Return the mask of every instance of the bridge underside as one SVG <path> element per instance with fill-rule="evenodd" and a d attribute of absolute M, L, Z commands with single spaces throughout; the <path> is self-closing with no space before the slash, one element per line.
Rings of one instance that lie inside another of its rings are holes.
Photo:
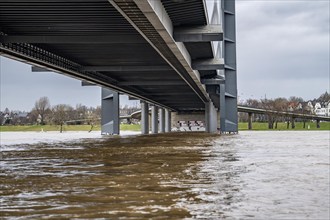
<path fill-rule="evenodd" d="M 79 79 L 88 81 L 98 85 L 116 90 L 158 106 L 175 111 L 204 111 L 206 104 L 211 100 L 216 108 L 220 108 L 219 88 L 211 85 L 207 86 L 203 85 L 202 80 L 213 79 L 219 75 L 217 69 L 225 64 L 214 62 L 215 57 L 212 45 L 209 40 L 196 40 L 186 37 L 182 42 L 177 43 L 163 34 L 168 26 L 164 25 L 164 31 L 157 27 L 150 17 L 158 13 L 150 13 L 143 4 L 149 1 L 127 0 L 65 0 L 61 1 L 47 0 L 12 0 L 0 2 L 0 50 L 2 55 Z M 177 33 L 172 37 L 180 38 L 180 30 L 194 26 L 205 26 L 209 24 L 205 8 L 205 2 L 201 0 L 191 1 L 183 1 L 161 0 L 160 4 L 170 19 L 172 30 L 167 30 L 170 34 Z"/>

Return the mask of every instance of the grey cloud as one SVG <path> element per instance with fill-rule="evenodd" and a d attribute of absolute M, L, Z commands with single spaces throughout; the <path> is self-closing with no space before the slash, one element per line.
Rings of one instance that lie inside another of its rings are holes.
<path fill-rule="evenodd" d="M 293 96 L 300 96 L 306 99 L 317 97 L 326 90 L 329 90 L 329 10 L 330 4 L 329 0 L 321 1 L 311 1 L 265 0 L 245 0 L 237 1 L 237 41 L 238 85 L 239 94 L 246 98 L 254 97 L 259 98 L 267 94 L 267 98 L 281 96 L 286 97 Z M 90 106 L 100 105 L 100 89 L 81 87 L 80 82 L 54 73 L 31 73 L 29 65 L 10 61 L 5 58 L 1 58 L 1 109 L 8 107 L 14 109 L 31 110 L 35 100 L 44 95 L 49 96 L 51 104 L 66 103 L 74 105 L 80 103 Z M 209 5 L 211 0 L 207 0 Z M 126 100 L 122 104 L 126 104 Z"/>
<path fill-rule="evenodd" d="M 328 34 L 329 28 L 329 1 L 238 1 L 237 6 L 238 10 L 236 15 L 242 18 L 239 23 L 240 27 L 239 31 L 262 29 L 266 27 L 270 28 L 279 26 L 280 25 L 286 26 L 292 24 L 301 25 L 306 28 L 326 34 Z"/>
<path fill-rule="evenodd" d="M 279 93 L 287 94 L 286 97 L 293 95 L 311 97 L 316 97 L 326 90 L 329 90 L 329 39 L 329 1 L 237 1 L 237 45 L 238 67 L 238 75 L 239 91 L 248 94 Z M 280 84 L 280 90 L 278 90 L 276 84 Z M 309 94 L 306 93 L 306 88 L 314 88 L 307 90 Z M 296 89 L 292 90 L 293 84 Z"/>

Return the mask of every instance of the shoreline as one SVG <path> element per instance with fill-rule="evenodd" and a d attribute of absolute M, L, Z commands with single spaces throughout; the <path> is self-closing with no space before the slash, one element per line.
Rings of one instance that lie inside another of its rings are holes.
<path fill-rule="evenodd" d="M 314 131 L 319 131 L 323 130 L 330 131 L 330 122 L 320 122 L 320 128 L 317 128 L 315 122 L 306 122 L 304 129 L 303 122 L 295 122 L 295 129 L 291 129 L 291 123 L 288 129 L 286 122 L 279 122 L 277 128 L 278 129 L 268 129 L 268 122 L 254 122 L 252 125 L 252 130 L 248 130 L 248 122 L 239 122 L 238 127 L 238 131 Z M 7 125 L 3 126 L 0 126 L 0 133 L 11 132 L 48 132 L 53 131 L 58 132 L 60 131 L 60 127 L 56 125 Z M 75 131 L 86 131 L 86 132 L 90 131 L 91 127 L 90 125 L 66 125 L 62 128 L 64 132 Z M 134 131 L 138 132 L 141 131 L 141 126 L 138 124 L 120 124 L 120 131 Z M 95 125 L 92 130 L 92 132 L 101 130 L 101 125 Z"/>
<path fill-rule="evenodd" d="M 0 138 L 1 152 L 6 151 L 8 147 L 16 145 L 25 145 L 45 143 L 55 143 L 53 144 L 64 142 L 74 142 L 86 140 L 90 139 L 101 140 L 102 138 L 115 137 L 121 137 L 130 136 L 141 135 L 141 132 L 137 131 L 121 131 L 120 135 L 101 135 L 100 131 L 94 131 L 90 132 L 82 131 L 68 131 L 61 133 L 57 131 L 40 132 L 36 131 L 17 131 L 11 132 L 0 132 Z M 261 133 L 265 134 L 270 133 L 287 133 L 288 130 L 268 130 L 268 132 L 264 130 L 255 131 L 251 130 L 246 130 L 244 131 L 239 131 L 238 134 L 247 135 L 251 135 Z M 308 130 L 304 131 L 298 130 L 290 130 L 290 132 L 302 133 L 311 134 L 324 133 L 326 132 L 330 134 L 328 130 Z M 171 133 L 177 133 L 176 131 Z"/>

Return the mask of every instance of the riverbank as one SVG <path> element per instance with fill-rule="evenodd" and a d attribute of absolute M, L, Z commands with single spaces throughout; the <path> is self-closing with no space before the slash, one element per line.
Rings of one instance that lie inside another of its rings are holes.
<path fill-rule="evenodd" d="M 56 125 L 10 125 L 6 126 L 0 126 L 0 132 L 41 132 L 56 131 L 60 131 L 60 126 Z M 63 126 L 63 130 L 64 132 L 71 131 L 89 131 L 92 129 L 92 131 L 98 131 L 102 130 L 100 125 L 96 125 L 92 128 L 91 125 L 65 125 Z M 121 124 L 120 126 L 120 130 L 123 131 L 140 131 L 140 125 L 134 124 Z"/>
<path fill-rule="evenodd" d="M 8 126 L 0 126 L 0 132 L 36 132 L 59 131 L 61 126 L 53 125 L 31 125 L 21 126 L 19 125 L 15 126 L 12 125 Z M 278 123 L 277 129 L 272 130 L 306 130 L 306 131 L 311 130 L 330 130 L 330 122 L 320 122 L 320 128 L 316 128 L 316 122 L 306 122 L 305 128 L 303 128 L 303 122 L 295 122 L 296 128 L 292 129 L 290 123 L 289 129 L 287 129 L 287 124 L 283 122 Z M 91 125 L 66 125 L 62 127 L 64 132 L 71 131 L 91 131 Z M 141 126 L 137 124 L 120 124 L 120 131 L 141 131 Z M 268 130 L 268 123 L 255 122 L 252 126 L 254 128 L 251 130 Z M 248 124 L 243 122 L 238 124 L 239 131 L 248 130 Z M 92 129 L 92 131 L 101 131 L 101 126 L 96 124 Z"/>
<path fill-rule="evenodd" d="M 287 123 L 283 122 L 279 122 L 277 126 L 277 129 L 275 129 L 275 123 L 274 125 L 274 129 L 272 130 L 304 130 L 304 131 L 313 130 L 330 130 L 330 122 L 320 122 L 320 128 L 317 128 L 316 126 L 316 122 L 306 122 L 305 127 L 304 129 L 303 122 L 295 122 L 295 128 L 293 129 L 291 127 L 291 123 L 287 129 Z M 254 122 L 252 125 L 252 130 L 269 130 L 268 127 L 268 123 L 264 122 L 265 123 L 258 122 Z M 248 130 L 248 123 L 246 122 L 242 122 L 238 124 L 238 129 L 242 131 L 243 130 Z"/>

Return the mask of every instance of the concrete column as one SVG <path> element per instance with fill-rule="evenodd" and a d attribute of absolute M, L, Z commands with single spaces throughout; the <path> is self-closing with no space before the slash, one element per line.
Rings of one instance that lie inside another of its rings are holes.
<path fill-rule="evenodd" d="M 167 109 L 165 109 L 165 132 L 171 132 L 171 111 L 170 111 Z"/>
<path fill-rule="evenodd" d="M 152 118 L 151 122 L 152 120 L 151 129 L 153 134 L 159 133 L 158 132 L 158 107 L 156 106 L 152 106 L 151 109 L 151 120 Z"/>
<path fill-rule="evenodd" d="M 206 128 L 206 132 L 211 133 L 216 133 L 217 131 L 217 111 L 212 102 L 209 102 L 205 104 L 205 118 Z"/>
<path fill-rule="evenodd" d="M 141 102 L 141 133 L 144 134 L 149 134 L 149 107 L 148 103 L 144 102 Z"/>
<path fill-rule="evenodd" d="M 102 88 L 101 97 L 102 95 L 101 108 L 101 134 L 114 134 L 119 135 L 120 131 L 119 124 L 119 93 L 112 90 L 106 88 Z"/>
<path fill-rule="evenodd" d="M 248 130 L 252 130 L 252 113 L 248 113 Z"/>
<path fill-rule="evenodd" d="M 295 127 L 295 118 L 293 117 L 291 117 L 291 128 L 294 129 Z"/>
<path fill-rule="evenodd" d="M 225 80 L 225 84 L 220 84 L 220 114 L 221 118 L 220 125 L 221 132 L 224 133 L 238 132 L 238 125 L 237 102 L 237 79 L 236 50 L 236 31 L 235 0 L 221 0 L 221 15 L 222 19 L 214 23 L 219 23 L 221 22 L 224 34 L 224 39 L 222 42 L 222 56 L 219 57 L 224 58 L 225 64 L 224 70 Z M 217 2 L 219 1 L 214 1 L 215 7 L 217 7 Z"/>
<path fill-rule="evenodd" d="M 269 129 L 273 129 L 273 117 L 270 115 L 268 115 L 268 127 Z"/>
<path fill-rule="evenodd" d="M 225 89 L 225 85 L 221 84 L 220 85 L 220 117 L 220 129 L 221 133 L 225 133 L 227 132 L 226 125 L 227 114 L 226 113 L 226 108 Z"/>
<path fill-rule="evenodd" d="M 305 130 L 306 126 L 306 119 L 303 119 L 303 127 Z"/>
<path fill-rule="evenodd" d="M 210 133 L 210 122 L 209 124 L 210 119 L 208 118 L 210 118 L 209 111 L 210 113 L 209 107 L 210 109 L 210 105 L 208 101 L 206 104 L 205 102 L 205 132 Z"/>
<path fill-rule="evenodd" d="M 160 108 L 159 111 L 159 133 L 165 133 L 165 110 L 164 108 Z"/>
<path fill-rule="evenodd" d="M 211 128 L 210 126 L 211 133 L 217 133 L 217 127 L 218 129 L 217 121 L 218 123 L 217 114 L 218 116 L 217 112 L 218 113 L 216 108 L 215 107 L 211 101 L 210 114 L 210 122 Z"/>
<path fill-rule="evenodd" d="M 149 131 L 151 131 L 151 128 L 152 124 L 151 126 L 152 120 L 151 113 L 149 112 L 148 116 L 148 120 L 149 124 L 148 125 Z"/>
<path fill-rule="evenodd" d="M 316 120 L 316 127 L 319 128 L 320 128 L 320 120 Z"/>

